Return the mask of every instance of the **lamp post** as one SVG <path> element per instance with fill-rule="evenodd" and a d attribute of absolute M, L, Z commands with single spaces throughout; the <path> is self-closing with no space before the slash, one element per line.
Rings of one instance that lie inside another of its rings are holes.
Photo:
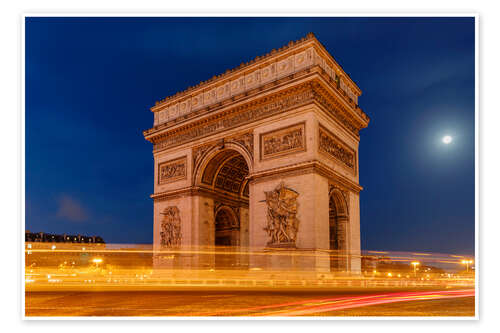
<path fill-rule="evenodd" d="M 103 260 L 100 258 L 96 258 L 92 259 L 92 262 L 96 264 L 96 269 L 100 263 L 102 263 Z"/>
<path fill-rule="evenodd" d="M 472 264 L 473 262 L 473 260 L 462 260 L 462 264 L 465 264 L 466 266 L 466 271 L 468 274 L 469 270 L 469 264 Z"/>
<path fill-rule="evenodd" d="M 420 263 L 417 261 L 413 261 L 415 262 L 411 262 L 411 266 L 412 264 L 414 268 L 414 274 L 416 278 L 416 273 L 417 267 Z"/>

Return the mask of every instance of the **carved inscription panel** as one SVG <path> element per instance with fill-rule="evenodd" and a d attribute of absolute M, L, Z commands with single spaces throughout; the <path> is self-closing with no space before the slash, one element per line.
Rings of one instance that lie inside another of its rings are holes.
<path fill-rule="evenodd" d="M 158 169 L 158 183 L 159 185 L 167 183 L 186 178 L 187 172 L 187 157 L 185 156 L 180 158 L 161 163 L 159 164 Z"/>
<path fill-rule="evenodd" d="M 356 171 L 356 152 L 345 144 L 342 140 L 329 131 L 324 128 L 320 126 L 319 129 L 319 151 L 326 153 L 330 157 L 341 162 L 345 166 L 350 169 L 355 173 Z"/>
<path fill-rule="evenodd" d="M 260 135 L 260 153 L 261 159 L 265 159 L 306 150 L 305 135 L 305 123 L 298 124 L 266 133 Z"/>

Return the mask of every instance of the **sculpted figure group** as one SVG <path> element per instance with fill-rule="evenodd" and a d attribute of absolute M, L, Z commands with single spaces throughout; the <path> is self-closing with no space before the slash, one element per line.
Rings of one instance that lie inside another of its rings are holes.
<path fill-rule="evenodd" d="M 179 213 L 179 209 L 175 206 L 170 206 L 165 209 L 161 214 L 165 216 L 164 217 L 161 226 L 162 231 L 160 232 L 161 238 L 161 245 L 165 247 L 171 247 L 180 246 L 182 237 L 181 230 L 181 222 Z"/>
<path fill-rule="evenodd" d="M 274 191 L 265 192 L 267 208 L 267 224 L 264 229 L 268 234 L 270 239 L 267 245 L 273 247 L 294 247 L 298 230 L 299 221 L 296 216 L 297 214 L 297 198 L 299 194 L 293 190 L 285 186 L 282 181 Z"/>

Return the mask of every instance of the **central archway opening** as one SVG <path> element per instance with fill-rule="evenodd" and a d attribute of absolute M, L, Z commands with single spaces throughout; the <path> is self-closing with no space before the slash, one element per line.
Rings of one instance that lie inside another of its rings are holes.
<path fill-rule="evenodd" d="M 215 245 L 215 268 L 225 269 L 239 267 L 242 260 L 236 253 L 240 253 L 242 248 L 248 245 L 249 188 L 248 179 L 249 171 L 248 158 L 243 157 L 242 152 L 230 147 L 225 147 L 207 156 L 208 161 L 202 170 L 200 185 L 208 192 L 213 204 L 213 221 L 209 221 L 209 239 L 214 239 L 208 244 Z"/>
<path fill-rule="evenodd" d="M 245 180 L 249 173 L 248 165 L 245 159 L 241 154 L 234 150 L 224 150 L 213 157 L 204 169 L 201 179 L 201 183 L 208 186 L 216 191 L 222 192 L 222 194 L 226 194 L 240 198 L 245 196 L 248 201 L 248 182 Z"/>

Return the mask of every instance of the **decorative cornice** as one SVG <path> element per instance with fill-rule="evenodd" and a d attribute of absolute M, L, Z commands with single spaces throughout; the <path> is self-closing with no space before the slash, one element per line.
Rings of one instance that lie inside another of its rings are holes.
<path fill-rule="evenodd" d="M 197 87 L 176 95 L 150 108 L 154 113 L 154 130 L 175 125 L 179 119 L 181 121 L 198 116 L 222 105 L 230 104 L 237 100 L 241 100 L 253 93 L 271 88 L 291 78 L 296 77 L 298 73 L 308 72 L 312 70 L 320 71 L 330 79 L 342 93 L 340 94 L 354 109 L 359 109 L 358 101 L 361 91 L 319 41 L 312 35 L 299 41 L 289 43 L 289 47 L 284 48 L 280 51 L 266 57 L 260 57 L 258 61 L 235 71 L 227 71 L 227 74 L 216 77 L 212 81 L 204 83 Z M 144 131 L 146 135 L 150 131 Z"/>
<path fill-rule="evenodd" d="M 341 89 L 339 83 L 334 81 L 321 67 L 320 72 L 320 77 L 326 81 L 327 85 L 330 89 L 327 89 L 325 86 L 321 85 L 321 90 L 331 90 L 335 93 L 327 95 L 330 97 L 328 101 L 339 107 L 340 107 L 344 110 L 352 110 L 357 120 L 361 124 L 361 128 L 365 128 L 369 124 L 370 118 L 357 104 L 353 103 L 352 99 Z M 339 98 L 334 98 L 334 96 L 337 97 Z"/>
<path fill-rule="evenodd" d="M 147 138 L 153 134 L 175 126 L 183 124 L 209 114 L 214 113 L 224 108 L 228 108 L 236 104 L 240 104 L 257 96 L 277 90 L 296 81 L 302 81 L 310 77 L 317 75 L 324 80 L 325 84 L 332 90 L 337 100 L 333 103 L 340 106 L 344 109 L 348 109 L 357 114 L 362 123 L 366 123 L 363 127 L 368 125 L 370 118 L 362 110 L 340 87 L 339 82 L 334 79 L 324 68 L 319 65 L 314 65 L 303 68 L 302 70 L 268 83 L 264 85 L 234 96 L 220 102 L 185 114 L 167 121 L 155 125 L 151 128 L 143 131 L 143 135 Z"/>
<path fill-rule="evenodd" d="M 196 186 L 194 187 L 190 187 L 157 193 L 150 195 L 151 198 L 155 201 L 162 201 L 185 197 L 194 196 L 203 196 L 212 198 L 223 202 L 230 205 L 248 206 L 248 198 L 246 199 L 225 193 L 220 191 L 216 191 L 212 189 L 200 186 Z"/>
<path fill-rule="evenodd" d="M 176 146 L 193 140 L 198 139 L 217 133 L 243 125 L 278 114 L 292 108 L 300 106 L 311 102 L 313 96 L 313 92 L 310 83 L 298 85 L 270 96 L 266 96 L 262 98 L 210 116 L 195 122 L 168 131 L 146 136 L 148 140 L 155 144 L 153 150 L 158 151 Z"/>
<path fill-rule="evenodd" d="M 311 173 L 317 173 L 325 177 L 330 181 L 338 184 L 354 192 L 358 193 L 363 189 L 360 185 L 340 174 L 320 161 L 316 160 L 311 160 L 309 161 L 303 162 L 283 167 L 274 168 L 259 172 L 254 173 L 248 176 L 250 183 L 257 183 L 261 181 L 266 181 L 273 178 L 281 178 L 285 176 L 292 176 Z"/>
<path fill-rule="evenodd" d="M 263 85 L 234 96 L 218 103 L 208 106 L 202 108 L 183 115 L 154 126 L 151 128 L 143 131 L 143 133 L 146 138 L 152 134 L 169 128 L 183 124 L 206 115 L 214 113 L 224 108 L 232 107 L 232 105 L 244 103 L 249 100 L 250 100 L 256 96 L 273 91 L 276 91 L 286 85 L 289 85 L 294 82 L 303 79 L 320 71 L 319 66 L 314 66 L 310 67 L 307 67 L 302 70 Z"/>
<path fill-rule="evenodd" d="M 322 43 L 315 37 L 313 33 L 309 33 L 304 37 L 296 41 L 292 41 L 277 50 L 275 48 L 266 54 L 261 56 L 257 56 L 253 59 L 245 63 L 241 63 L 238 67 L 231 69 L 227 69 L 223 74 L 215 75 L 211 78 L 207 80 L 199 82 L 197 85 L 189 87 L 183 91 L 178 92 L 173 95 L 156 102 L 154 107 L 150 108 L 153 112 L 167 105 L 175 99 L 180 99 L 190 93 L 217 82 L 226 80 L 230 76 L 236 76 L 243 73 L 247 69 L 252 66 L 261 65 L 268 61 L 271 58 L 278 57 L 282 54 L 290 51 L 291 48 L 295 49 L 311 41 L 313 41 L 322 52 L 331 61 L 333 66 L 344 76 L 355 89 L 358 96 L 361 94 L 361 91 L 345 71 L 338 63 L 331 54 L 328 53 Z"/>
<path fill-rule="evenodd" d="M 252 183 L 269 180 L 269 178 L 280 178 L 284 176 L 296 175 L 312 173 L 317 173 L 327 178 L 332 184 L 337 184 L 343 188 L 348 189 L 358 194 L 363 189 L 360 185 L 340 174 L 320 161 L 316 160 L 308 161 L 294 164 L 284 167 L 280 167 L 254 173 L 247 177 L 248 181 Z M 228 203 L 244 205 L 248 205 L 248 199 L 224 193 L 220 191 L 216 191 L 207 187 L 199 186 L 191 186 L 189 187 L 156 193 L 149 196 L 155 201 L 161 201 L 183 197 L 201 195 L 217 199 Z"/>
<path fill-rule="evenodd" d="M 319 76 L 312 76 L 309 80 L 264 96 L 252 100 L 247 103 L 238 105 L 232 108 L 222 107 L 220 112 L 215 112 L 202 119 L 195 119 L 188 123 L 169 129 L 145 131 L 145 138 L 153 143 L 155 152 L 170 148 L 214 134 L 278 114 L 313 102 L 325 109 L 333 118 L 347 129 L 355 137 L 359 137 L 359 130 L 367 126 L 369 119 L 363 112 L 364 118 L 359 114 L 353 114 L 353 109 L 332 94 L 336 94 L 334 86 L 330 87 L 327 82 L 320 78 L 321 74 L 314 73 Z"/>

